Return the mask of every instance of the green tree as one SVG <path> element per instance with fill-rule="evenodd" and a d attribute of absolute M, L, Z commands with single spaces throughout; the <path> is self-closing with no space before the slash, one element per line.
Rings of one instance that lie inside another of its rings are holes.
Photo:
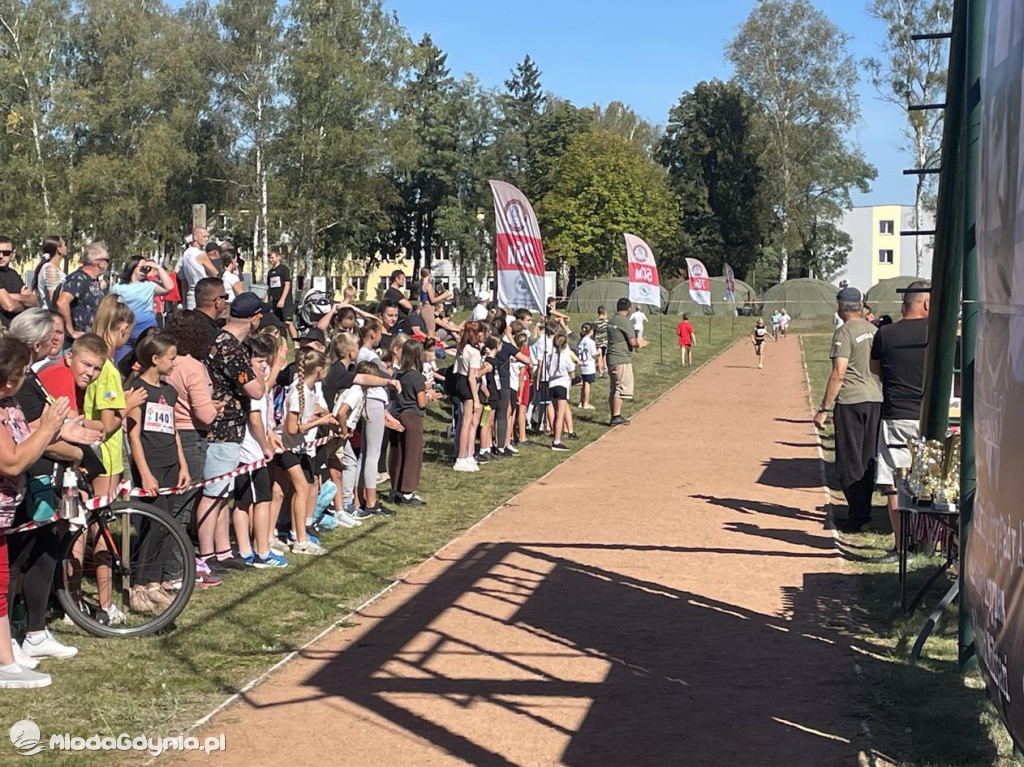
<path fill-rule="evenodd" d="M 908 153 L 916 168 L 936 167 L 940 156 L 944 109 L 910 110 L 913 105 L 944 103 L 948 62 L 948 41 L 942 39 L 914 40 L 912 35 L 948 32 L 952 25 L 952 0 L 872 0 L 867 11 L 885 25 L 885 38 L 882 44 L 883 59 L 868 59 L 866 64 L 872 83 L 885 100 L 902 108 L 907 116 L 903 131 Z M 934 210 L 937 175 L 917 175 L 915 190 L 914 229 L 923 229 L 926 212 Z M 920 277 L 928 240 L 918 236 L 915 240 L 916 273 Z"/>
<path fill-rule="evenodd" d="M 570 267 L 575 267 L 577 276 L 585 278 L 622 273 L 625 268 L 624 232 L 631 232 L 643 237 L 660 256 L 664 245 L 671 242 L 676 231 L 678 208 L 664 169 L 649 160 L 639 146 L 618 135 L 592 130 L 576 136 L 558 162 L 554 185 L 537 206 L 539 222 L 545 237 L 546 256 L 561 266 L 564 276 Z"/>
<path fill-rule="evenodd" d="M 390 176 L 389 134 L 398 100 L 399 77 L 407 59 L 407 43 L 393 13 L 386 12 L 380 0 L 353 3 L 346 0 L 293 0 L 285 39 L 289 55 L 283 71 L 283 127 L 277 150 L 284 189 L 281 211 L 284 233 L 302 259 L 306 281 L 311 280 L 318 255 L 326 272 L 330 267 L 329 254 L 344 258 L 350 253 L 374 255 L 376 246 L 390 229 L 393 186 Z"/>
<path fill-rule="evenodd" d="M 727 48 L 727 54 L 734 67 L 737 82 L 753 97 L 765 114 L 766 148 L 761 162 L 771 183 L 780 226 L 775 244 L 780 282 L 787 279 L 794 250 L 807 270 L 816 269 L 812 254 L 823 252 L 824 248 L 809 250 L 802 246 L 812 231 L 823 232 L 822 222 L 834 222 L 843 208 L 849 206 L 851 188 L 866 190 L 875 173 L 857 148 L 847 145 L 846 135 L 859 118 L 859 105 L 855 91 L 858 75 L 856 64 L 847 51 L 848 36 L 806 0 L 760 0 Z"/>
<path fill-rule="evenodd" d="M 639 116 L 630 108 L 620 101 L 613 101 L 603 108 L 595 104 L 591 109 L 596 127 L 601 130 L 620 135 L 643 148 L 646 154 L 653 158 L 657 150 L 662 137 L 662 131 L 661 126 L 650 123 Z"/>
<path fill-rule="evenodd" d="M 684 94 L 670 112 L 668 125 L 656 156 L 668 170 L 671 187 L 679 197 L 681 212 L 679 253 L 691 249 L 702 257 L 710 270 L 719 274 L 725 262 L 746 279 L 771 236 L 775 221 L 769 189 L 759 161 L 765 150 L 764 134 L 758 122 L 761 115 L 756 103 L 736 83 L 715 81 L 700 83 Z"/>
<path fill-rule="evenodd" d="M 541 85 L 541 71 L 533 59 L 528 54 L 515 67 L 510 78 L 505 81 L 505 91 L 499 94 L 497 100 L 499 115 L 495 144 L 495 151 L 498 156 L 502 179 L 519 187 L 528 197 L 536 195 L 537 190 L 531 187 L 537 178 L 533 168 L 533 128 L 543 111 L 547 100 Z"/>

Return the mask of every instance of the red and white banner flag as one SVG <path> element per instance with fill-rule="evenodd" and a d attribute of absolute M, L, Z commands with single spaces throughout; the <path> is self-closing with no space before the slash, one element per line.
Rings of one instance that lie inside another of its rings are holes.
<path fill-rule="evenodd" d="M 725 264 L 724 271 L 724 275 L 726 286 L 726 301 L 735 303 L 735 279 L 733 269 L 727 264 Z"/>
<path fill-rule="evenodd" d="M 489 183 L 494 197 L 497 259 L 497 286 L 499 306 L 513 309 L 524 308 L 544 312 L 546 307 L 545 265 L 542 241 L 537 219 L 530 203 L 522 192 L 513 185 L 492 179 Z"/>
<path fill-rule="evenodd" d="M 700 260 L 691 258 L 686 258 L 688 272 L 689 274 L 689 292 L 692 299 L 697 305 L 712 306 L 711 287 L 710 280 L 706 268 Z"/>
<path fill-rule="evenodd" d="M 654 255 L 647 243 L 635 235 L 624 233 L 626 246 L 629 275 L 629 298 L 631 302 L 638 304 L 646 304 L 661 309 L 661 298 L 659 277 Z"/>

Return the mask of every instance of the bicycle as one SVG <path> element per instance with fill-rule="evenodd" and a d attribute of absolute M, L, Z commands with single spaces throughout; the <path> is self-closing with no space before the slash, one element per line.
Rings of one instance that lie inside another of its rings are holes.
<path fill-rule="evenodd" d="M 170 626 L 186 607 L 195 588 L 196 563 L 194 549 L 182 525 L 164 510 L 137 498 L 115 501 L 104 498 L 86 502 L 78 501 L 78 521 L 84 518 L 85 524 L 73 524 L 62 537 L 55 586 L 58 602 L 73 623 L 92 635 L 105 638 L 125 638 L 146 636 Z M 167 604 L 154 604 L 155 610 L 143 612 L 130 609 L 130 597 L 133 581 L 146 583 L 154 581 L 174 583 L 173 596 L 167 594 Z M 99 594 L 108 589 L 110 602 L 125 615 L 123 624 L 110 625 Z"/>

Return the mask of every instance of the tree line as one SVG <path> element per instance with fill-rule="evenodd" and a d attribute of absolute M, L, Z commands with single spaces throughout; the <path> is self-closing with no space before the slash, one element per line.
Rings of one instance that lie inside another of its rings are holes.
<path fill-rule="evenodd" d="M 738 275 L 764 284 L 800 271 L 828 276 L 844 264 L 849 243 L 836 224 L 854 189 L 865 190 L 876 173 L 849 137 L 860 116 L 854 88 L 860 68 L 846 50 L 847 36 L 806 0 L 760 0 L 725 51 L 736 72 L 732 81 L 701 82 L 683 94 L 663 127 L 646 122 L 621 102 L 583 108 L 544 90 L 540 66 L 528 55 L 514 66 L 502 88 L 486 89 L 472 75 L 454 76 L 430 35 L 414 42 L 381 0 L 191 0 L 177 9 L 159 0 L 0 0 L 0 165 L 5 169 L 0 199 L 0 229 L 14 238 L 23 252 L 34 252 L 44 235 L 61 232 L 74 244 L 104 238 L 117 259 L 132 252 L 177 253 L 191 222 L 191 204 L 206 203 L 213 227 L 265 266 L 268 249 L 285 244 L 307 274 L 338 274 L 345 258 L 388 259 L 406 252 L 418 266 L 443 254 L 471 267 L 491 262 L 493 237 L 489 177 L 517 184 L 531 199 L 540 219 L 549 265 L 579 279 L 625 272 L 622 231 L 639 233 L 657 250 L 663 274 L 676 275 L 688 254 L 702 257 L 714 274 L 728 261 Z M 907 41 L 894 37 L 886 49 L 887 63 L 872 62 L 879 87 L 903 98 L 885 82 Z M 878 14 L 911 0 L 876 0 Z"/>

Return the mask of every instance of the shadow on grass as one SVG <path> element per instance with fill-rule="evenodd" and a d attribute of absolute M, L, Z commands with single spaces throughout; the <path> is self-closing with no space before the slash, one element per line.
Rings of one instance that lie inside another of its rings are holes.
<path fill-rule="evenodd" d="M 874 629 L 871 610 L 852 607 L 850 596 L 864 584 L 865 576 L 813 572 L 784 594 L 785 617 L 771 616 L 595 564 L 613 553 L 654 551 L 660 556 L 683 556 L 697 549 L 609 544 L 518 543 L 480 544 L 426 584 L 393 615 L 382 618 L 344 652 L 320 656 L 328 662 L 296 688 L 291 698 L 266 705 L 282 709 L 320 698 L 341 698 L 408 734 L 423 739 L 459 759 L 478 765 L 508 765 L 528 759 L 568 764 L 678 764 L 681 754 L 696 764 L 854 764 L 860 751 L 874 755 L 880 739 L 889 759 L 929 764 L 988 763 L 997 756 L 982 723 L 984 698 L 975 691 L 950 691 L 943 662 L 914 667 L 885 658 L 885 649 L 867 638 Z M 925 736 L 887 738 L 887 723 L 910 708 L 930 709 L 937 727 Z M 854 661 L 873 678 L 894 678 L 899 700 L 884 699 L 875 688 L 857 690 Z M 868 575 L 871 592 L 895 594 L 894 574 Z M 876 743 L 865 739 L 862 720 L 876 733 Z M 736 530 L 776 538 L 776 531 Z M 511 743 L 498 733 L 518 732 Z"/>

